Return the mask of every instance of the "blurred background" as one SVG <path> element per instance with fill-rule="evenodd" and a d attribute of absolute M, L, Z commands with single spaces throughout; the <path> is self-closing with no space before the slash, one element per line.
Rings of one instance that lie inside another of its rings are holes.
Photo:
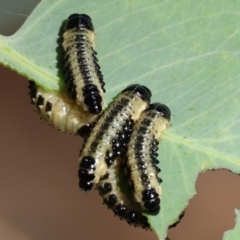
<path fill-rule="evenodd" d="M 100 198 L 95 191 L 84 195 L 78 188 L 77 168 L 77 156 L 82 144 L 81 139 L 61 132 L 51 128 L 39 119 L 33 111 L 28 94 L 28 82 L 26 78 L 21 76 L 7 68 L 0 66 L 0 107 L 1 111 L 0 120 L 1 135 L 0 142 L 1 149 L 0 164 L 0 240 L 63 240 L 68 239 L 75 240 L 86 239 L 90 240 L 101 239 L 109 240 L 136 239 L 141 240 L 145 239 L 152 240 L 158 239 L 154 233 L 130 227 L 124 222 L 115 217 L 101 202 Z M 240 177 L 224 170 L 217 171 L 209 171 L 200 175 L 196 184 L 197 194 L 191 201 L 181 222 L 174 228 L 169 231 L 170 240 L 218 240 L 222 239 L 223 232 L 234 227 L 235 216 L 233 208 L 240 208 Z M 0 34 L 8 36 L 14 33 L 24 22 L 39 1 L 33 0 L 24 0 L 20 1 L 10 0 L 6 1 L 0 0 Z"/>

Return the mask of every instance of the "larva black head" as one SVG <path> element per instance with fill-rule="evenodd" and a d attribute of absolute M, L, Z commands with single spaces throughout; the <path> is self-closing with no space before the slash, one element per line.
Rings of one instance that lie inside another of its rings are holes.
<path fill-rule="evenodd" d="M 165 105 L 160 103 L 154 103 L 150 105 L 149 109 L 153 109 L 160 113 L 160 115 L 164 117 L 165 118 L 170 121 L 171 113 L 170 109 Z"/>
<path fill-rule="evenodd" d="M 66 29 L 72 29 L 72 28 L 81 26 L 86 28 L 91 31 L 94 31 L 94 26 L 93 28 L 92 20 L 88 15 L 84 14 L 75 14 L 77 13 L 70 15 L 68 18 L 67 22 Z"/>
<path fill-rule="evenodd" d="M 124 89 L 122 92 L 127 92 L 125 91 L 133 92 L 139 94 L 141 98 L 145 101 L 150 102 L 150 101 L 152 94 L 150 90 L 145 86 L 138 84 L 135 84 L 131 85 Z"/>

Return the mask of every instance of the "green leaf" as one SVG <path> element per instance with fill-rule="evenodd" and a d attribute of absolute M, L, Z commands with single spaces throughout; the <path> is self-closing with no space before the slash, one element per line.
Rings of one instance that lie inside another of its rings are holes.
<path fill-rule="evenodd" d="M 134 0 L 117 1 L 97 0 L 82 1 L 76 0 L 43 0 L 37 7 L 18 32 L 12 36 L 6 37 L 0 36 L 1 62 L 38 83 L 47 89 L 60 91 L 64 85 L 61 75 L 60 63 L 59 32 L 65 19 L 74 12 L 87 13 L 92 17 L 97 35 L 96 39 L 99 62 L 105 77 L 107 93 L 105 103 L 109 103 L 114 96 L 129 84 L 138 83 L 147 85 L 153 91 L 153 102 L 158 101 L 162 102 L 169 106 L 172 112 L 171 126 L 165 133 L 160 146 L 159 155 L 163 192 L 162 196 L 161 211 L 158 216 L 148 216 L 152 226 L 159 237 L 163 238 L 167 233 L 168 226 L 176 221 L 195 193 L 195 183 L 198 173 L 211 169 L 225 168 L 235 173 L 240 173 L 240 103 L 239 77 L 240 55 L 239 47 L 240 37 L 240 1 L 235 0 L 225 1 L 212 0 L 208 1 L 187 0 L 171 1 L 152 0 L 148 1 Z"/>
<path fill-rule="evenodd" d="M 239 239 L 240 227 L 240 211 L 236 209 L 235 208 L 236 220 L 236 224 L 234 228 L 234 229 L 226 231 L 224 234 L 223 240 L 235 240 Z"/>

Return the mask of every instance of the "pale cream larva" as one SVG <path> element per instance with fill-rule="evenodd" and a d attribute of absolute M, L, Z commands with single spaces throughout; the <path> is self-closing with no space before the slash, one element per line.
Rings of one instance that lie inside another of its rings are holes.
<path fill-rule="evenodd" d="M 101 177 L 105 175 L 109 166 L 113 164 L 117 156 L 122 154 L 123 149 L 125 148 L 124 141 L 120 141 L 120 145 L 117 140 L 127 123 L 131 124 L 138 119 L 142 111 L 146 109 L 149 105 L 151 94 L 150 90 L 146 87 L 138 84 L 134 84 L 126 88 L 118 95 L 104 112 L 99 117 L 84 144 L 79 157 L 79 169 L 78 173 L 79 179 L 79 186 L 82 191 L 89 191 L 93 185 L 97 183 Z"/>
<path fill-rule="evenodd" d="M 137 121 L 134 125 L 133 130 L 128 143 L 125 159 L 125 173 L 133 190 L 135 201 L 141 205 L 143 211 L 152 214 L 156 214 L 160 211 L 161 188 L 160 184 L 161 180 L 158 176 L 160 169 L 156 166 L 159 162 L 157 159 L 158 154 L 157 153 L 159 141 L 164 131 L 169 125 L 170 117 L 171 113 L 168 107 L 159 103 L 154 103 L 142 113 Z"/>
<path fill-rule="evenodd" d="M 45 91 L 40 87 L 33 82 L 29 80 L 29 93 L 31 98 L 31 102 L 33 105 L 36 112 L 40 118 L 47 122 L 51 126 L 64 132 L 75 134 L 79 133 L 83 127 L 87 126 L 95 120 L 95 116 L 85 111 L 73 101 L 70 99 L 66 93 L 49 92 Z"/>
<path fill-rule="evenodd" d="M 91 18 L 85 14 L 73 14 L 68 17 L 65 29 L 63 36 L 63 41 L 62 45 L 64 50 L 64 65 L 65 81 L 67 86 L 67 90 L 69 95 L 78 105 L 82 106 L 84 110 L 89 112 L 94 115 L 97 115 L 101 113 L 103 104 L 103 98 L 105 90 L 104 85 L 103 76 L 100 69 L 96 55 L 94 39 L 95 35 L 94 33 L 94 29 Z"/>

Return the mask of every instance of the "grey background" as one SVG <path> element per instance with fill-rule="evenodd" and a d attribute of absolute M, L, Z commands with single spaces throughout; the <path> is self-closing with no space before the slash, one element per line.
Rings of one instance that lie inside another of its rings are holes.
<path fill-rule="evenodd" d="M 78 188 L 77 169 L 77 156 L 82 144 L 81 139 L 61 132 L 51 128 L 38 119 L 31 106 L 27 88 L 27 79 L 0 65 L 1 86 L 0 91 L 0 105 L 1 109 L 0 122 L 1 133 L 0 142 L 1 149 L 0 164 L 0 240 L 62 240 L 69 239 L 74 240 L 87 239 L 91 240 L 100 239 L 110 240 L 135 239 L 145 239 L 152 240 L 157 239 L 153 233 L 131 227 L 124 222 L 113 216 L 112 212 L 108 210 L 101 204 L 101 200 L 95 191 L 84 195 Z M 175 228 L 169 231 L 169 237 L 173 240 L 200 240 L 204 239 L 217 240 L 221 239 L 224 231 L 234 226 L 234 207 L 240 208 L 240 180 L 239 176 L 223 170 L 200 173 L 196 186 L 198 194 L 192 199 L 180 224 Z M 11 0 L 0 0 L 0 33 L 4 35 L 10 35 L 16 31 L 26 19 L 38 1 L 28 0 L 17 1 Z"/>

